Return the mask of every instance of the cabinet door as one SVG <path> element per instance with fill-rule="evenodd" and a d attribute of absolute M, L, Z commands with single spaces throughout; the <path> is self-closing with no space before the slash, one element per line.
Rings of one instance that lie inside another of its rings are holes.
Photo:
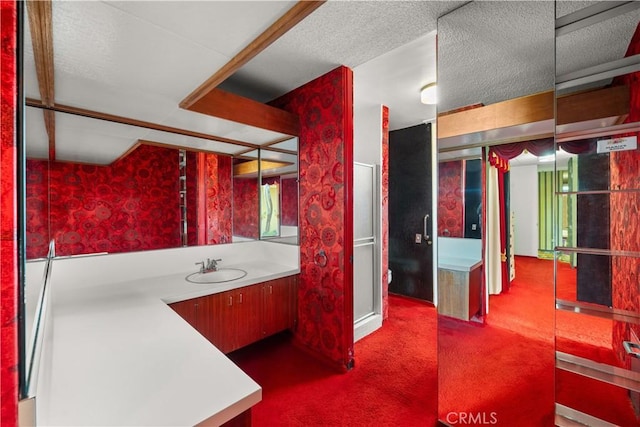
<path fill-rule="evenodd" d="M 206 297 L 208 301 L 207 309 L 202 313 L 206 317 L 203 321 L 207 322 L 207 330 L 209 332 L 205 335 L 218 349 L 224 353 L 228 353 L 234 349 L 234 344 L 236 324 L 234 314 L 234 291 L 227 291 Z"/>
<path fill-rule="evenodd" d="M 206 323 L 203 318 L 203 313 L 206 309 L 206 297 L 197 298 L 170 304 L 169 307 L 171 308 L 194 328 L 203 335 L 206 336 Z"/>
<path fill-rule="evenodd" d="M 259 340 L 262 338 L 261 315 L 262 294 L 260 285 L 255 285 L 238 289 L 233 292 L 233 325 L 231 329 L 235 330 L 233 338 L 233 350 L 243 347 Z"/>
<path fill-rule="evenodd" d="M 263 336 L 268 336 L 287 329 L 292 329 L 294 325 L 294 290 L 296 287 L 296 276 L 293 276 L 265 282 L 263 286 Z"/>

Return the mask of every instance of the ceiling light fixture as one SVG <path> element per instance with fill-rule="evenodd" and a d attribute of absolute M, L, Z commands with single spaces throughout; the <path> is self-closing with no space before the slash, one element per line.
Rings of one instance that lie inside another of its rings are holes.
<path fill-rule="evenodd" d="M 422 87 L 421 92 L 421 102 L 424 104 L 432 105 L 437 103 L 437 87 L 436 82 L 432 82 Z"/>

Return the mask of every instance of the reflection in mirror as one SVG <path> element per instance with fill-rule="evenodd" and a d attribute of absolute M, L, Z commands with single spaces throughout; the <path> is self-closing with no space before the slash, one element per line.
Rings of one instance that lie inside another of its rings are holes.
<path fill-rule="evenodd" d="M 298 174 L 297 151 L 297 138 L 289 140 L 260 150 L 260 174 L 261 178 L 260 197 L 260 238 L 281 243 L 298 244 Z"/>
<path fill-rule="evenodd" d="M 258 167 L 258 161 L 259 157 L 258 150 L 251 150 L 240 155 L 234 157 L 233 166 L 233 238 L 234 242 L 250 240 L 254 240 L 259 238 L 259 227 L 258 223 L 259 213 Z"/>
<path fill-rule="evenodd" d="M 58 256 L 136 251 L 170 248 L 188 245 L 206 245 L 232 242 L 232 216 L 233 206 L 232 157 L 216 150 L 235 152 L 245 149 L 240 146 L 101 120 L 56 112 L 55 148 L 51 153 L 41 109 L 27 106 L 26 111 L 26 217 L 27 260 L 46 256 L 48 241 L 55 238 Z M 258 239 L 258 223 L 253 221 L 253 232 L 244 224 L 238 228 L 244 231 L 239 238 Z M 258 193 L 251 195 L 256 204 L 254 214 L 257 218 Z"/>
<path fill-rule="evenodd" d="M 481 171 L 481 162 L 480 158 L 449 160 L 444 161 L 440 158 L 438 175 L 439 179 L 438 210 L 438 236 L 443 237 L 481 238 L 482 210 Z"/>
<path fill-rule="evenodd" d="M 559 243 L 556 249 L 556 354 L 559 369 L 556 378 L 556 419 L 593 425 L 637 425 L 640 397 L 640 365 L 633 349 L 640 341 L 640 290 L 638 286 L 638 272 L 640 268 L 640 219 L 638 213 L 640 202 L 640 153 L 637 147 L 640 113 L 638 106 L 640 59 L 640 4 L 636 2 L 581 2 L 559 1 L 556 5 L 558 19 L 556 42 L 557 119 L 556 138 L 559 153 L 568 152 L 567 175 L 558 179 L 556 203 L 560 215 L 555 225 Z M 607 393 L 607 405 L 594 397 Z M 581 20 L 586 15 L 592 15 L 588 20 Z"/>
<path fill-rule="evenodd" d="M 458 237 L 445 237 L 445 229 L 451 233 L 445 218 L 439 218 L 438 259 L 438 418 L 446 424 L 549 425 L 554 424 L 553 260 L 539 257 L 538 205 L 540 200 L 539 179 L 545 168 L 553 169 L 553 115 L 554 7 L 552 2 L 471 2 L 438 19 L 438 85 L 442 101 L 438 105 L 440 180 L 452 178 L 460 187 L 454 209 L 473 219 L 478 213 L 468 212 L 464 187 L 471 187 L 462 173 L 454 173 L 475 164 L 464 150 L 478 150 L 475 157 L 479 171 L 472 179 L 480 192 L 479 238 L 470 238 L 462 228 L 463 220 L 452 221 Z M 522 146 L 510 145 L 523 141 L 534 146 L 544 137 L 550 151 L 547 156 L 522 153 Z M 536 116 L 529 101 L 540 98 L 539 110 L 546 112 Z M 512 104 L 523 110 L 522 121 L 516 121 Z M 554 186 L 547 191 L 552 202 Z M 440 211 L 447 201 L 438 200 Z"/>

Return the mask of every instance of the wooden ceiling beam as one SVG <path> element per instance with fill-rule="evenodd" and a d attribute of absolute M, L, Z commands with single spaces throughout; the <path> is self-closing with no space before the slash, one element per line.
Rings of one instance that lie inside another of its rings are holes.
<path fill-rule="evenodd" d="M 54 106 L 55 100 L 53 41 L 52 4 L 50 0 L 35 1 L 31 0 L 26 2 L 36 70 L 40 94 L 43 104 L 49 107 Z M 49 145 L 49 160 L 55 160 L 55 114 L 51 111 L 44 110 L 43 117 L 48 137 Z"/>
<path fill-rule="evenodd" d="M 48 150 L 49 156 L 49 160 L 54 161 L 56 158 L 55 130 L 55 112 L 48 110 L 43 110 L 43 112 L 45 127 L 48 137 L 49 148 Z"/>
<path fill-rule="evenodd" d="M 41 98 L 43 103 L 48 106 L 52 106 L 55 102 L 54 89 L 54 75 L 53 42 L 52 5 L 50 0 L 36 1 L 26 1 L 35 62 L 35 64 Z"/>
<path fill-rule="evenodd" d="M 215 88 L 213 88 L 198 101 L 189 108 L 188 110 L 228 120 L 293 136 L 298 136 L 300 131 L 300 121 L 297 115 L 275 107 L 261 103 L 257 101 Z"/>
<path fill-rule="evenodd" d="M 549 91 L 513 99 L 455 113 L 442 115 L 438 115 L 437 130 L 439 139 L 479 132 L 500 128 L 547 120 L 554 118 L 554 91 Z"/>
<path fill-rule="evenodd" d="M 180 108 L 189 109 L 243 66 L 314 11 L 323 4 L 326 0 L 316 1 L 309 1 L 303 0 L 297 2 L 294 6 L 236 55 L 220 69 L 216 72 L 184 99 L 180 103 Z"/>
<path fill-rule="evenodd" d="M 557 98 L 557 109 L 554 113 L 554 91 L 549 91 L 496 103 L 472 109 L 452 113 L 446 112 L 438 115 L 437 132 L 440 139 L 496 129 L 527 124 L 556 118 L 556 124 L 560 125 L 610 117 L 618 117 L 623 120 L 629 112 L 629 88 L 625 86 L 614 86 L 606 88 L 562 96 Z"/>
<path fill-rule="evenodd" d="M 557 109 L 556 124 L 561 125 L 611 117 L 619 117 L 623 120 L 627 117 L 630 111 L 630 96 L 629 87 L 625 85 L 620 85 L 601 89 L 588 91 L 570 95 L 558 97 L 557 102 Z"/>
<path fill-rule="evenodd" d="M 58 112 L 117 123 L 166 132 L 192 137 L 199 138 L 253 148 L 254 149 L 259 147 L 258 145 L 243 141 L 221 137 L 213 135 L 173 127 L 115 115 L 59 104 L 55 104 L 49 107 L 45 106 L 41 101 L 27 98 L 26 105 L 32 107 L 40 108 L 54 112 Z"/>

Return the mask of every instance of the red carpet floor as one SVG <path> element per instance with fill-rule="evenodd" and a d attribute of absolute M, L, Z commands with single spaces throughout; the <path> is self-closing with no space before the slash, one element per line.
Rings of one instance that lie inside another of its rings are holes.
<path fill-rule="evenodd" d="M 391 295 L 389 318 L 380 330 L 355 344 L 356 367 L 347 374 L 337 373 L 294 346 L 287 334 L 276 336 L 231 354 L 231 358 L 263 387 L 263 401 L 253 408 L 254 426 L 434 426 L 437 412 L 442 419 L 457 420 L 461 413 L 484 416 L 484 420 L 502 426 L 554 426 L 554 374 L 559 380 L 556 392 L 558 401 L 623 426 L 639 426 L 623 390 L 555 369 L 554 337 L 553 262 L 532 258 L 516 257 L 517 275 L 510 292 L 490 299 L 490 312 L 485 325 L 473 324 L 440 316 L 437 321 L 439 333 L 436 338 L 436 310 L 426 304 Z M 584 316 L 579 319 L 568 318 L 563 321 L 564 332 L 557 339 L 557 345 L 572 353 L 604 362 L 612 362 L 610 324 L 585 321 Z M 575 285 L 575 271 L 565 264 L 558 273 L 568 300 Z"/>
<path fill-rule="evenodd" d="M 436 310 L 430 305 L 391 295 L 388 319 L 381 330 L 355 343 L 356 367 L 347 374 L 336 373 L 291 344 L 288 335 L 279 335 L 231 354 L 231 358 L 263 388 L 263 400 L 253 408 L 253 426 L 435 426 L 437 406 Z"/>

